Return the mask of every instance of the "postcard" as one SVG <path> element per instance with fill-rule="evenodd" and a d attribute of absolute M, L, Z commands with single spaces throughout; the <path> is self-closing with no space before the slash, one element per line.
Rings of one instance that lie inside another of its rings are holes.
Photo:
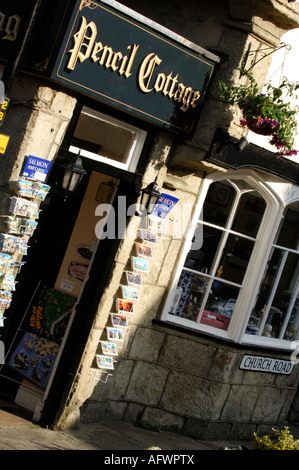
<path fill-rule="evenodd" d="M 132 272 L 126 272 L 126 276 L 128 284 L 140 286 L 142 285 L 142 278 L 140 274 Z"/>
<path fill-rule="evenodd" d="M 147 258 L 152 258 L 152 249 L 151 247 L 141 243 L 136 243 L 136 246 L 137 256 L 139 256 Z"/>
<path fill-rule="evenodd" d="M 113 313 L 112 315 L 111 313 L 112 322 L 113 326 L 118 327 L 128 327 L 128 324 L 126 315 L 122 315 Z"/>
<path fill-rule="evenodd" d="M 150 229 L 159 230 L 157 231 L 162 231 L 163 223 L 163 219 L 162 219 L 155 215 L 149 215 L 148 218 L 148 228 Z"/>
<path fill-rule="evenodd" d="M 141 259 L 136 257 L 132 257 L 132 269 L 138 271 L 146 273 L 148 272 L 148 260 L 144 259 Z"/>
<path fill-rule="evenodd" d="M 117 356 L 118 354 L 117 345 L 114 343 L 105 341 L 101 341 L 101 345 L 102 351 L 103 354 L 108 355 Z"/>
<path fill-rule="evenodd" d="M 122 290 L 122 292 L 124 299 L 137 300 L 138 300 L 138 292 L 136 288 L 128 286 L 121 286 Z"/>
<path fill-rule="evenodd" d="M 123 341 L 124 339 L 124 330 L 120 328 L 109 327 L 105 327 L 107 328 L 107 339 L 110 340 L 119 341 Z"/>
<path fill-rule="evenodd" d="M 121 312 L 133 314 L 134 310 L 134 302 L 130 300 L 121 299 L 117 299 L 116 302 L 116 304 L 117 312 Z"/>
<path fill-rule="evenodd" d="M 141 229 L 140 232 L 140 237 L 141 237 L 143 241 L 145 241 L 149 243 L 156 244 L 158 243 L 158 236 L 156 231 L 147 230 Z"/>
<path fill-rule="evenodd" d="M 109 369 L 114 369 L 113 358 L 108 356 L 96 355 L 97 362 L 97 366 L 100 368 Z"/>

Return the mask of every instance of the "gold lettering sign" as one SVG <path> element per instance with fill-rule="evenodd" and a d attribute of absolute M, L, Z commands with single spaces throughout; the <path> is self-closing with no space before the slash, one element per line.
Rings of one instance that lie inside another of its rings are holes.
<path fill-rule="evenodd" d="M 126 51 L 115 51 L 111 45 L 105 45 L 101 42 L 97 41 L 98 31 L 96 24 L 92 21 L 88 23 L 85 17 L 82 15 L 78 32 L 74 34 L 73 39 L 74 45 L 69 51 L 70 57 L 66 66 L 70 70 L 74 70 L 78 63 L 83 62 L 88 59 L 102 67 L 110 69 L 126 79 L 132 75 L 132 68 L 133 64 L 136 59 L 137 52 L 140 46 L 136 44 L 126 46 Z M 179 81 L 179 73 L 172 71 L 166 75 L 163 71 L 163 61 L 154 51 L 143 58 L 138 69 L 137 83 L 140 90 L 143 94 L 154 93 L 159 93 L 179 104 L 182 111 L 186 112 L 190 107 L 195 108 L 199 103 L 201 92 Z"/>

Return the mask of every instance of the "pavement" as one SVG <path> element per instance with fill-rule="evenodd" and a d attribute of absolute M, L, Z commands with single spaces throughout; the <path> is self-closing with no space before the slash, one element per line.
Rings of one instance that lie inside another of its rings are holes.
<path fill-rule="evenodd" d="M 13 404 L 4 403 L 0 401 L 0 450 L 6 451 L 39 450 L 93 451 L 101 451 L 104 463 L 114 464 L 125 463 L 116 459 L 138 455 L 141 463 L 165 463 L 162 461 L 158 462 L 152 461 L 148 462 L 149 458 L 156 459 L 160 454 L 179 455 L 181 460 L 166 463 L 191 463 L 195 464 L 194 459 L 199 458 L 199 451 L 230 450 L 250 450 L 253 444 L 249 442 L 221 441 L 202 441 L 178 434 L 162 431 L 160 432 L 137 427 L 130 423 L 115 421 L 108 421 L 93 423 L 82 423 L 75 429 L 60 431 L 41 427 L 30 419 L 28 413 Z M 125 461 L 134 467 L 137 463 Z"/>

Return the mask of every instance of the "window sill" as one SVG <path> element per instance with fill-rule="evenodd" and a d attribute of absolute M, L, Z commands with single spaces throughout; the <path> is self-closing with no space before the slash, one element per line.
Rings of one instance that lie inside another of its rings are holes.
<path fill-rule="evenodd" d="M 261 343 L 260 339 L 251 335 L 244 335 L 242 343 L 238 343 L 229 338 L 224 338 L 210 332 L 206 332 L 197 330 L 180 325 L 176 323 L 158 319 L 153 319 L 152 324 L 157 327 L 161 327 L 163 329 L 168 329 L 199 338 L 210 338 L 214 342 L 230 345 L 235 349 L 242 350 L 248 350 L 248 348 L 255 351 L 260 351 L 267 350 L 268 352 L 284 354 L 288 355 L 288 359 L 290 353 L 296 349 L 296 345 L 299 346 L 299 342 L 291 342 L 285 347 L 281 346 L 281 342 L 275 346 L 273 339 L 269 338 L 263 338 L 263 343 Z"/>

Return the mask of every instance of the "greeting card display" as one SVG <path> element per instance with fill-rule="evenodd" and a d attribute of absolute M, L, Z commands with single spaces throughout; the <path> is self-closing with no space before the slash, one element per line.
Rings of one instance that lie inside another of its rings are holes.
<path fill-rule="evenodd" d="M 29 332 L 25 332 L 15 348 L 9 360 L 8 365 L 22 376 L 43 389 L 45 389 L 55 362 L 60 347 L 55 343 L 45 338 L 43 338 Z"/>

